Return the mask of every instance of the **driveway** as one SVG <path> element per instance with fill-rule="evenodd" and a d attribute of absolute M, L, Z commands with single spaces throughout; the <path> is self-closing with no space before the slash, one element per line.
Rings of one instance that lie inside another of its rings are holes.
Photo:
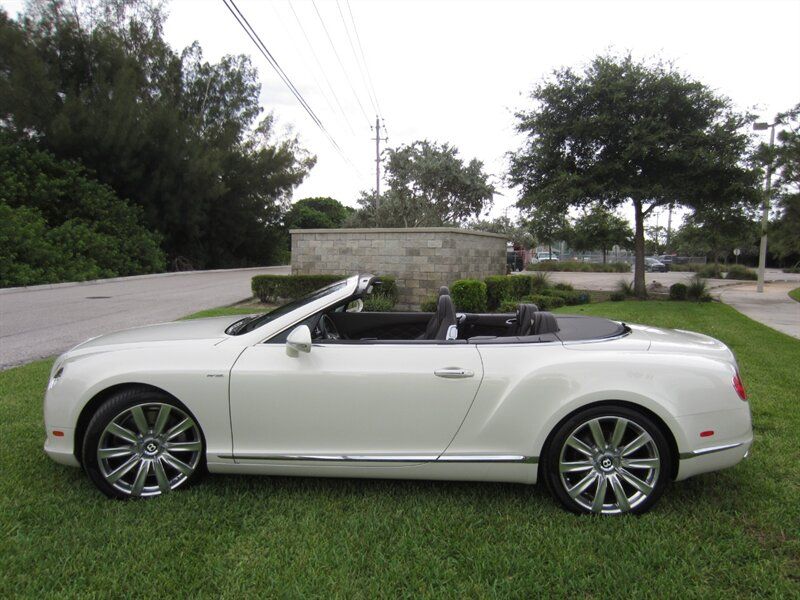
<path fill-rule="evenodd" d="M 800 303 L 789 297 L 788 292 L 800 285 L 797 281 L 792 282 L 774 283 L 765 284 L 764 293 L 757 293 L 755 284 L 746 284 L 724 289 L 719 295 L 721 301 L 732 306 L 750 318 L 796 338 L 800 338 Z"/>
<path fill-rule="evenodd" d="M 115 330 L 173 320 L 190 313 L 209 308 L 235 303 L 251 296 L 250 280 L 258 273 L 289 274 L 289 266 L 246 269 L 186 272 L 121 278 L 92 282 L 59 284 L 0 290 L 0 370 L 16 365 L 60 353 L 88 338 Z"/>

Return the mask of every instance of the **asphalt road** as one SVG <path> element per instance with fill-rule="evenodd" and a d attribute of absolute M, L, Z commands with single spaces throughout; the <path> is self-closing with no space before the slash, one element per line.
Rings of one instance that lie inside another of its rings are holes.
<path fill-rule="evenodd" d="M 133 277 L 78 284 L 64 284 L 0 290 L 0 370 L 37 359 L 60 353 L 88 338 L 121 329 L 173 320 L 196 311 L 235 303 L 251 296 L 250 283 L 252 277 L 260 273 L 289 274 L 290 268 L 286 266 L 216 271 L 204 271 Z"/>

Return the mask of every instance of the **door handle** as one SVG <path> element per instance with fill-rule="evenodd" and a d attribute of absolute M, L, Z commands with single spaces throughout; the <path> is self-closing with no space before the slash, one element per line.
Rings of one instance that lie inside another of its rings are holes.
<path fill-rule="evenodd" d="M 474 373 L 472 370 L 455 367 L 449 367 L 435 370 L 434 373 L 438 377 L 455 379 L 458 378 L 466 378 L 473 377 Z"/>

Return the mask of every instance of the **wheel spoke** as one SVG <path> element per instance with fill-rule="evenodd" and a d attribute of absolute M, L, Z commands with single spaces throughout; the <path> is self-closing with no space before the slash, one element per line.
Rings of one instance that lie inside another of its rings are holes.
<path fill-rule="evenodd" d="M 606 477 L 600 476 L 598 480 L 598 483 L 595 497 L 592 503 L 592 511 L 596 513 L 602 512 L 603 507 L 608 483 L 608 479 Z"/>
<path fill-rule="evenodd" d="M 140 433 L 144 434 L 148 433 L 149 429 L 150 428 L 143 410 L 141 406 L 135 406 L 131 409 L 131 413 L 135 423 Z"/>
<path fill-rule="evenodd" d="M 651 437 L 645 431 L 622 449 L 621 456 L 626 456 L 634 452 L 642 447 L 651 441 Z"/>
<path fill-rule="evenodd" d="M 644 495 L 649 495 L 654 488 L 628 471 L 624 469 L 619 469 L 618 471 L 620 476 L 627 482 L 634 487 Z"/>
<path fill-rule="evenodd" d="M 165 449 L 171 452 L 182 451 L 197 451 L 201 450 L 202 445 L 200 441 L 192 441 L 190 442 L 183 442 L 169 443 L 165 444 Z"/>
<path fill-rule="evenodd" d="M 128 429 L 119 425 L 116 423 L 112 422 L 107 427 L 106 431 L 119 438 L 132 443 L 136 443 L 138 439 L 135 433 Z"/>
<path fill-rule="evenodd" d="M 154 427 L 154 433 L 158 434 L 162 433 L 165 426 L 168 420 L 171 411 L 171 407 L 165 404 L 161 406 L 161 407 L 157 416 Z"/>
<path fill-rule="evenodd" d="M 139 464 L 139 469 L 132 487 L 131 494 L 135 496 L 140 496 L 143 489 L 148 475 L 149 474 L 151 461 L 149 460 L 142 460 Z"/>
<path fill-rule="evenodd" d="M 577 497 L 581 494 L 594 482 L 597 477 L 597 474 L 593 472 L 590 472 L 574 486 L 566 490 L 572 499 Z"/>
<path fill-rule="evenodd" d="M 606 446 L 606 443 L 604 435 L 598 419 L 593 419 L 588 423 L 593 439 L 595 446 L 600 450 L 604 450 Z"/>
<path fill-rule="evenodd" d="M 140 460 L 138 456 L 134 455 L 131 458 L 109 474 L 106 478 L 109 483 L 113 484 L 130 471 Z"/>
<path fill-rule="evenodd" d="M 133 446 L 121 446 L 123 447 L 104 448 L 98 449 L 98 458 L 102 459 L 106 459 L 123 457 L 128 456 L 133 454 L 135 450 Z"/>
<path fill-rule="evenodd" d="M 632 459 L 622 459 L 621 465 L 626 468 L 633 468 L 654 469 L 660 466 L 660 458 L 634 458 Z"/>
<path fill-rule="evenodd" d="M 561 473 L 568 473 L 585 471 L 593 468 L 592 462 L 588 461 L 576 461 L 574 462 L 561 462 L 559 466 Z"/>
<path fill-rule="evenodd" d="M 164 493 L 169 492 L 171 488 L 170 487 L 169 479 L 166 474 L 161 458 L 160 457 L 154 461 L 153 465 L 155 473 L 159 488 L 163 494 Z"/>
<path fill-rule="evenodd" d="M 587 456 L 592 456 L 593 452 L 591 448 L 586 444 L 582 441 L 573 435 L 572 435 L 567 439 L 566 444 L 579 452 Z"/>
<path fill-rule="evenodd" d="M 630 507 L 627 496 L 623 487 L 616 474 L 611 474 L 608 478 L 615 496 L 616 498 L 618 508 L 624 512 L 629 510 Z"/>
<path fill-rule="evenodd" d="M 187 417 L 172 428 L 166 433 L 166 439 L 168 440 L 172 439 L 185 431 L 189 429 L 194 425 L 192 420 Z"/>
<path fill-rule="evenodd" d="M 627 420 L 622 418 L 618 418 L 615 424 L 615 427 L 611 437 L 610 446 L 613 448 L 618 448 L 622 441 L 627 425 Z"/>
<path fill-rule="evenodd" d="M 168 464 L 186 476 L 191 475 L 193 471 L 192 467 L 191 467 L 182 461 L 178 459 L 168 452 L 164 452 L 162 455 L 162 459 Z"/>

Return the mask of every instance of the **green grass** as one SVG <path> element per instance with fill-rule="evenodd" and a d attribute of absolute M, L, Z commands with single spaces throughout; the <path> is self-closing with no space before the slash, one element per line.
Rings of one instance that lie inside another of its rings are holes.
<path fill-rule="evenodd" d="M 735 468 L 670 485 L 655 511 L 641 517 L 610 518 L 580 517 L 562 511 L 539 487 L 499 484 L 212 476 L 196 487 L 153 501 L 113 502 L 101 497 L 81 471 L 53 464 L 42 452 L 41 400 L 51 361 L 42 361 L 0 373 L 0 596 L 122 596 L 153 594 L 161 596 L 358 597 L 586 597 L 800 597 L 800 458 L 797 366 L 800 342 L 769 329 L 718 303 L 626 302 L 573 307 L 559 311 L 608 316 L 626 321 L 697 330 L 722 339 L 736 351 L 754 410 L 756 441 L 751 458 Z"/>
<path fill-rule="evenodd" d="M 800 287 L 794 289 L 789 292 L 789 296 L 796 301 L 800 302 Z"/>
<path fill-rule="evenodd" d="M 183 319 L 194 319 L 215 317 L 233 315 L 246 315 L 266 312 L 275 307 L 265 305 L 263 306 L 241 306 L 223 307 L 205 310 L 200 311 L 183 317 Z"/>

